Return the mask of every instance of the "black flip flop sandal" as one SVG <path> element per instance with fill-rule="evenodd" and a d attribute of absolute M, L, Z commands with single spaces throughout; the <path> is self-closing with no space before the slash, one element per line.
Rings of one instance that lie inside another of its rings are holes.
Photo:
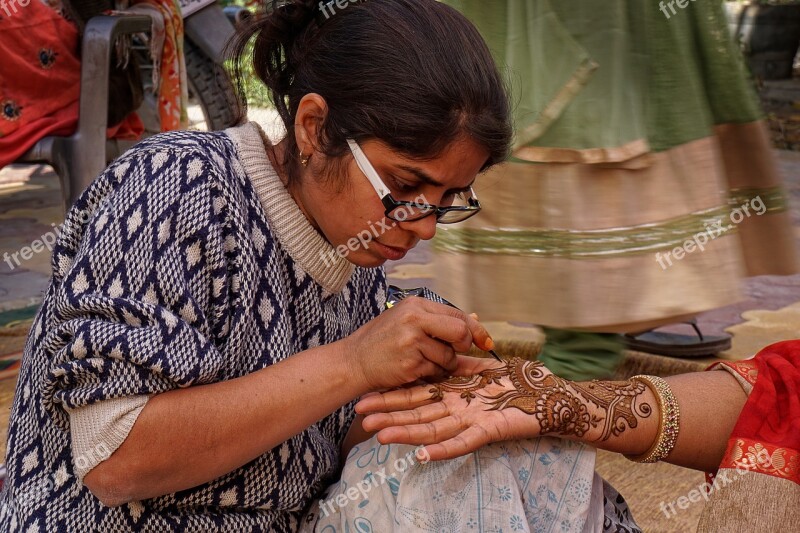
<path fill-rule="evenodd" d="M 685 322 L 692 326 L 697 336 L 655 331 L 651 330 L 635 334 L 625 334 L 623 337 L 626 347 L 631 350 L 674 357 L 695 357 L 712 356 L 731 348 L 731 339 L 730 335 L 718 336 L 704 336 L 697 325 L 696 320 Z"/>

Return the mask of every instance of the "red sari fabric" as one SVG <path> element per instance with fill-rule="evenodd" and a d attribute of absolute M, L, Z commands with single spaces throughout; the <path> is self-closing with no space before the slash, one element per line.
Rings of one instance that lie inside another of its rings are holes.
<path fill-rule="evenodd" d="M 773 344 L 760 351 L 754 359 L 732 363 L 718 363 L 728 367 L 753 386 L 752 390 L 729 440 L 728 447 L 719 468 L 734 468 L 743 469 L 787 480 L 800 486 L 800 339 Z"/>
<path fill-rule="evenodd" d="M 17 3 L 6 11 L 0 11 L 0 40 L 3 56 L 0 62 L 0 167 L 12 162 L 28 150 L 38 139 L 47 135 L 66 135 L 74 131 L 77 118 L 77 106 L 79 90 L 80 62 L 78 55 L 78 31 L 74 24 L 64 18 L 60 5 L 48 6 L 38 0 L 23 7 Z"/>
<path fill-rule="evenodd" d="M 59 0 L 35 0 L 24 6 L 20 3 L 5 2 L 5 10 L 0 6 L 0 48 L 2 55 L 0 62 L 0 168 L 14 162 L 42 138 L 49 135 L 71 136 L 77 127 L 80 84 L 79 38 L 77 26 L 66 18 Z M 108 137 L 138 138 L 144 128 L 136 115 L 132 114 L 120 124 L 108 130 Z"/>

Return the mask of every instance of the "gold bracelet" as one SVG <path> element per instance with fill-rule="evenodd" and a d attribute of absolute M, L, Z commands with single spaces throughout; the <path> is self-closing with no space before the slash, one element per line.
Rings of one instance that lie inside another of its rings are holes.
<path fill-rule="evenodd" d="M 661 422 L 658 434 L 652 446 L 644 454 L 633 456 L 625 455 L 628 460 L 641 463 L 654 463 L 667 458 L 672 451 L 676 443 L 679 431 L 680 413 L 678 403 L 667 382 L 660 377 L 644 375 L 638 375 L 629 379 L 642 382 L 652 390 L 656 398 L 661 414 Z"/>

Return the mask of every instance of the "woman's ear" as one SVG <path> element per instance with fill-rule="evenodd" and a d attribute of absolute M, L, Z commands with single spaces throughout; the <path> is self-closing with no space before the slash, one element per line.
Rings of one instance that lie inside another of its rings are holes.
<path fill-rule="evenodd" d="M 328 110 L 327 104 L 325 100 L 321 95 L 314 93 L 309 93 L 302 98 L 299 104 L 295 120 L 295 132 L 297 145 L 301 153 L 310 155 L 313 152 L 319 149 L 323 126 Z"/>

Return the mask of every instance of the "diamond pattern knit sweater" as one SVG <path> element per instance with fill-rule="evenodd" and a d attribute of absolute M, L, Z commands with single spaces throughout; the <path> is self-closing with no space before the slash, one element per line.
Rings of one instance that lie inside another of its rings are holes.
<path fill-rule="evenodd" d="M 9 426 L 6 486 L 0 495 L 0 531 L 80 532 L 167 531 L 295 531 L 304 509 L 337 472 L 340 446 L 354 416 L 352 402 L 234 472 L 189 490 L 114 508 L 105 507 L 83 486 L 76 466 L 87 458 L 75 457 L 70 424 L 73 410 L 152 396 L 169 390 L 231 379 L 259 370 L 309 348 L 342 339 L 380 312 L 386 291 L 383 269 L 361 269 L 344 262 L 330 265 L 331 247 L 307 222 L 270 167 L 256 125 L 248 124 L 222 133 L 175 132 L 150 138 L 113 163 L 84 193 L 68 215 L 53 253 L 53 277 L 27 342 Z M 111 453 L 119 443 L 100 447 L 99 453 Z M 329 267 L 320 266 L 319 258 L 327 257 Z"/>

